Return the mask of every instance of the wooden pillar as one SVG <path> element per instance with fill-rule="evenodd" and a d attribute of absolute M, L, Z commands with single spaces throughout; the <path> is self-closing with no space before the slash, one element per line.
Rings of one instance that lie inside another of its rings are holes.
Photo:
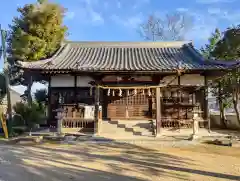
<path fill-rule="evenodd" d="M 100 82 L 96 81 L 95 92 L 95 105 L 94 120 L 94 132 L 95 134 L 99 134 L 99 129 L 100 131 L 99 126 L 99 113 L 100 97 L 100 88 L 98 87 L 99 83 Z"/>
<path fill-rule="evenodd" d="M 74 75 L 74 97 L 76 98 L 77 94 L 77 77 L 78 76 Z M 77 102 L 78 104 L 77 99 L 74 99 L 75 101 L 73 102 L 77 104 Z"/>
<path fill-rule="evenodd" d="M 47 118 L 47 126 L 49 127 L 51 124 L 52 114 L 53 116 L 52 110 L 53 112 L 52 107 L 52 103 L 51 96 L 52 98 L 51 93 L 52 95 L 51 86 L 51 76 L 49 77 L 48 90 L 48 99 L 47 97 L 48 101 L 47 99 L 48 103 L 48 107 Z"/>
<path fill-rule="evenodd" d="M 177 97 L 177 103 L 182 103 L 181 102 L 180 97 L 180 87 L 181 83 L 180 80 L 180 76 L 178 74 L 178 84 Z M 178 106 L 178 122 L 180 119 L 180 104 Z"/>
<path fill-rule="evenodd" d="M 208 128 L 210 132 L 210 117 L 208 103 L 208 94 L 209 90 L 207 84 L 207 78 L 205 74 L 204 79 L 205 88 L 204 91 L 204 111 L 203 109 L 204 115 L 204 119 L 208 121 Z"/>
<path fill-rule="evenodd" d="M 102 102 L 103 93 L 102 89 L 99 89 L 99 100 L 98 115 L 98 134 L 100 135 L 101 134 L 101 130 L 102 118 L 102 111 L 103 113 Z"/>
<path fill-rule="evenodd" d="M 156 136 L 160 135 L 161 131 L 161 91 L 159 86 L 157 89 L 156 87 Z"/>

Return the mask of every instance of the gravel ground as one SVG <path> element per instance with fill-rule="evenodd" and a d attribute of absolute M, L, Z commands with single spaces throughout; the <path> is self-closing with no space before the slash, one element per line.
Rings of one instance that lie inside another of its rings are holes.
<path fill-rule="evenodd" d="M 119 181 L 140 181 L 147 180 L 151 181 L 164 180 L 194 180 L 198 181 L 227 180 L 240 180 L 240 153 L 239 148 L 235 148 L 207 145 L 192 145 L 181 147 L 175 147 L 158 144 L 153 142 L 135 143 L 120 143 L 116 142 L 96 143 L 85 143 L 74 145 L 61 144 L 61 145 L 52 144 L 32 145 L 0 145 L 0 181 L 40 181 L 44 180 L 51 181 L 79 181 L 83 180 L 96 181 L 110 180 Z"/>

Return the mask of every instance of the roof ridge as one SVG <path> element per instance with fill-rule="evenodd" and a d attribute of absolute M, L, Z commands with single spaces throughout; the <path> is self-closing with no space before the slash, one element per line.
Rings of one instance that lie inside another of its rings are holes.
<path fill-rule="evenodd" d="M 148 42 L 140 41 L 66 41 L 63 43 L 78 46 L 98 46 L 105 47 L 103 46 L 110 47 L 115 47 L 115 46 L 120 48 L 123 47 L 130 47 L 135 48 L 142 47 L 146 48 L 151 47 L 155 48 L 166 47 L 181 47 L 186 44 L 192 43 L 192 41 L 161 41 L 163 42 L 157 41 L 146 41 Z"/>
<path fill-rule="evenodd" d="M 203 62 L 200 63 L 205 63 L 206 62 L 204 58 L 194 47 L 192 43 L 188 43 L 190 44 L 186 44 L 184 45 L 190 52 L 191 53 L 197 57 Z"/>

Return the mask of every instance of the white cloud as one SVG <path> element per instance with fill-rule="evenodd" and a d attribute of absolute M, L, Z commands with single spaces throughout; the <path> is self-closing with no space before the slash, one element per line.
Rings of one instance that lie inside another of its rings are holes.
<path fill-rule="evenodd" d="M 237 11 L 233 12 L 235 11 L 228 12 L 230 11 L 223 11 L 225 12 L 221 12 L 221 14 L 220 18 L 221 18 L 228 21 L 229 23 L 230 24 L 235 25 L 240 24 L 240 15 Z"/>
<path fill-rule="evenodd" d="M 180 8 L 182 7 L 175 9 L 179 12 L 187 12 L 189 10 L 186 8 Z"/>
<path fill-rule="evenodd" d="M 240 22 L 240 14 L 236 11 L 231 11 L 227 9 L 218 7 L 209 7 L 206 13 L 206 10 L 202 10 L 190 9 L 186 12 L 185 9 L 179 8 L 176 10 L 181 11 L 185 11 L 188 15 L 192 16 L 193 22 L 193 26 L 191 30 L 187 33 L 187 39 L 202 42 L 206 42 L 213 31 L 217 28 L 224 28 L 221 30 L 223 30 L 229 26 L 239 24 Z M 217 2 L 217 0 L 208 0 L 208 2 Z M 225 0 L 224 0 L 224 2 L 230 2 Z M 205 0 L 201 0 L 202 2 Z M 223 2 L 223 0 L 220 1 Z"/>
<path fill-rule="evenodd" d="M 104 24 L 105 21 L 104 18 L 99 10 L 96 9 L 97 5 L 99 5 L 100 2 L 97 0 L 79 0 L 81 6 L 79 6 L 75 12 L 76 12 L 76 15 L 80 23 L 95 25 L 100 25 Z M 103 5 L 104 8 L 106 8 L 108 7 L 108 3 L 106 1 Z"/>
<path fill-rule="evenodd" d="M 102 24 L 104 23 L 104 19 L 101 15 L 101 14 L 91 9 L 90 11 L 89 9 L 89 14 L 91 18 L 91 20 L 93 23 Z"/>
<path fill-rule="evenodd" d="M 132 8 L 135 9 L 142 7 L 150 3 L 150 0 L 136 0 L 135 3 L 136 4 L 133 4 Z"/>
<path fill-rule="evenodd" d="M 75 16 L 75 12 L 71 11 L 70 11 L 65 14 L 65 18 L 66 20 L 70 20 L 74 18 Z"/>
<path fill-rule="evenodd" d="M 119 10 L 122 6 L 120 1 L 117 1 L 117 8 L 119 8 Z"/>
<path fill-rule="evenodd" d="M 204 4 L 209 4 L 222 3 L 228 3 L 236 1 L 234 0 L 196 0 L 197 3 Z"/>
<path fill-rule="evenodd" d="M 217 26 L 219 21 L 218 19 L 212 16 L 211 16 L 207 13 L 198 12 L 194 11 L 189 11 L 190 16 L 192 16 L 193 22 L 193 26 L 191 30 L 187 33 L 187 37 L 186 38 L 190 40 L 201 41 L 206 41 Z"/>
<path fill-rule="evenodd" d="M 208 8 L 208 13 L 211 15 L 219 15 L 217 14 L 221 13 L 221 9 L 219 8 Z"/>
<path fill-rule="evenodd" d="M 98 3 L 100 1 L 96 0 L 80 0 L 80 2 L 84 3 L 90 6 L 91 6 Z"/>
<path fill-rule="evenodd" d="M 123 25 L 123 26 L 127 28 L 134 29 L 138 27 L 143 21 L 143 16 L 140 12 L 139 14 L 137 14 L 127 17 L 121 17 L 116 15 L 112 15 L 111 17 L 112 21 L 113 21 L 117 24 Z"/>

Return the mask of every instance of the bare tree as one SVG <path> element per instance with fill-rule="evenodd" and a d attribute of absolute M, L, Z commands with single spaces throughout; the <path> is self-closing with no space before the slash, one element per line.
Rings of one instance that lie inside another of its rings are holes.
<path fill-rule="evenodd" d="M 165 41 L 184 40 L 187 33 L 192 27 L 192 21 L 191 17 L 184 13 L 173 13 L 171 14 L 166 14 L 164 18 L 158 17 L 154 15 L 149 16 L 147 21 L 140 25 L 139 34 L 147 40 L 156 41 Z"/>

